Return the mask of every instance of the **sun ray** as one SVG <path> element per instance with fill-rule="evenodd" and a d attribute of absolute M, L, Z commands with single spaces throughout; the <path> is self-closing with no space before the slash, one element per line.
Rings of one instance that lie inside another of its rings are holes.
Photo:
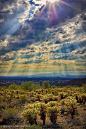
<path fill-rule="evenodd" d="M 44 6 L 40 12 L 37 16 L 39 17 L 42 13 L 48 4 L 47 2 L 45 6 L 44 4 Z"/>
<path fill-rule="evenodd" d="M 57 17 L 57 12 L 56 11 L 55 4 L 52 4 L 53 9 L 55 14 L 55 17 Z"/>
<path fill-rule="evenodd" d="M 70 7 L 75 10 L 79 11 L 80 13 L 81 10 L 79 8 L 75 7 L 68 3 L 64 1 L 60 0 L 60 4 L 61 3 Z"/>
<path fill-rule="evenodd" d="M 64 10 L 62 8 L 56 0 L 55 4 L 62 10 Z"/>
<path fill-rule="evenodd" d="M 61 71 L 63 75 L 65 75 L 65 71 L 63 62 L 62 61 L 61 59 Z M 60 54 L 62 58 L 62 54 L 61 45 L 60 47 Z"/>
<path fill-rule="evenodd" d="M 71 71 L 74 70 L 75 73 L 77 73 L 76 68 L 75 70 L 76 66 L 74 63 L 75 62 L 72 62 L 72 66 L 74 67 L 70 67 Z M 68 46 L 68 44 L 66 44 L 67 52 L 71 54 L 71 52 Z M 71 64 L 69 65 L 71 66 Z"/>

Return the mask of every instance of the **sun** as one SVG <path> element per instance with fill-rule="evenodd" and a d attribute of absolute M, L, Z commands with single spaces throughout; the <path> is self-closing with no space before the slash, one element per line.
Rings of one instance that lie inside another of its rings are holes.
<path fill-rule="evenodd" d="M 40 4 L 45 4 L 45 6 L 47 2 L 53 3 L 61 1 L 59 0 L 33 0 L 35 3 Z"/>
<path fill-rule="evenodd" d="M 57 2 L 59 2 L 59 0 L 48 0 L 48 2 L 52 3 Z"/>

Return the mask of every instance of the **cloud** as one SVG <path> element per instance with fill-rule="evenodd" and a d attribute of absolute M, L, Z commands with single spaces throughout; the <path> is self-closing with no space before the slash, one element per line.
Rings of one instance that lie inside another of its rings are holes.
<path fill-rule="evenodd" d="M 86 61 L 86 40 L 85 19 L 85 13 L 77 14 L 80 12 L 76 11 L 75 13 L 74 8 L 67 7 L 66 5 L 62 4 L 62 6 L 63 10 L 57 8 L 57 5 L 56 8 L 56 12 L 58 12 L 58 17 L 54 18 L 53 20 L 48 18 L 47 16 L 48 16 L 50 12 L 46 12 L 48 11 L 48 6 L 43 5 L 37 5 L 36 1 L 32 2 L 28 2 L 27 0 L 15 0 L 12 2 L 8 0 L 7 3 L 3 0 L 4 4 L 0 1 L 2 8 L 1 6 L 0 19 L 0 70 L 0 74 L 5 75 L 9 75 L 13 73 L 13 75 L 27 74 L 46 73 L 46 72 L 51 73 L 56 72 L 60 74 L 62 73 L 63 74 L 67 72 L 72 73 L 74 72 L 80 74 L 82 70 L 85 74 L 86 68 L 85 69 Z M 79 2 L 75 2 L 75 6 L 80 7 L 76 4 Z M 85 4 L 84 0 L 81 4 Z M 63 12 L 65 8 L 65 12 L 63 14 Z M 74 5 L 74 2 L 71 3 Z"/>

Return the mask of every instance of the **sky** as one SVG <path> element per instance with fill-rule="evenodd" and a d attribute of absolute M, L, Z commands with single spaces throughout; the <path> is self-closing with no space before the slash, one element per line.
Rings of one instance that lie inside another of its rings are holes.
<path fill-rule="evenodd" d="M 0 76 L 33 76 L 31 75 L 38 76 L 55 76 L 78 75 L 86 75 L 86 0 L 47 0 L 49 1 L 43 0 L 0 0 Z"/>

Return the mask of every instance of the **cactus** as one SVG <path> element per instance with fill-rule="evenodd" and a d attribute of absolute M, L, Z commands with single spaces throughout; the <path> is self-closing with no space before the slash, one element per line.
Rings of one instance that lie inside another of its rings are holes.
<path fill-rule="evenodd" d="M 68 97 L 65 101 L 65 108 L 67 112 L 71 114 L 71 115 L 72 120 L 74 115 L 75 115 L 75 111 L 76 111 L 78 105 L 77 104 L 77 100 L 73 97 L 72 96 Z"/>
<path fill-rule="evenodd" d="M 48 103 L 47 106 L 48 106 L 47 111 L 50 115 L 50 119 L 53 124 L 56 124 L 57 116 L 60 112 L 60 107 L 56 101 L 52 101 Z"/>
<path fill-rule="evenodd" d="M 36 118 L 37 119 L 38 110 L 35 108 L 31 108 L 33 109 L 28 109 L 23 111 L 22 113 L 22 117 L 25 118 L 26 121 L 30 121 L 29 122 L 31 125 L 36 124 L 37 124 Z"/>
<path fill-rule="evenodd" d="M 45 125 L 46 114 L 47 110 L 47 105 L 44 103 L 40 103 L 39 107 L 41 119 L 43 120 L 43 125 Z"/>

